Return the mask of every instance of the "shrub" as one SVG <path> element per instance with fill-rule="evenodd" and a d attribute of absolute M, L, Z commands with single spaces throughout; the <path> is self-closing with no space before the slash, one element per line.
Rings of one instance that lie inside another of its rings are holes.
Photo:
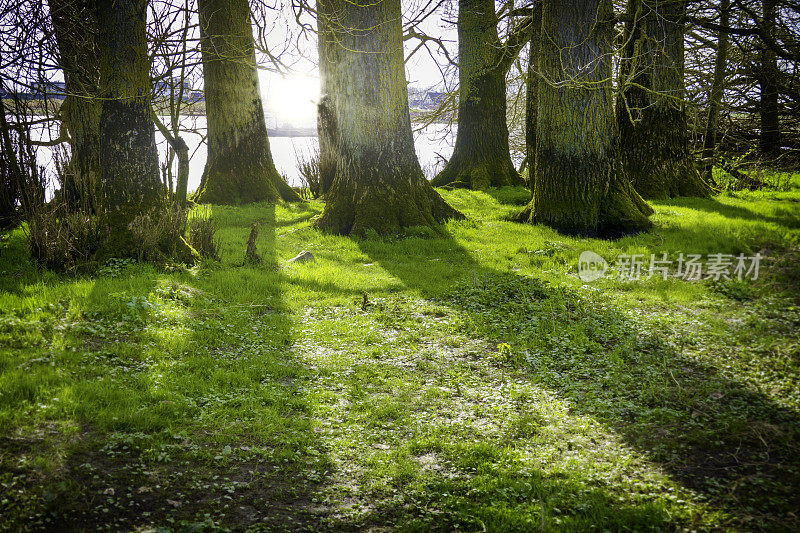
<path fill-rule="evenodd" d="M 71 270 L 82 264 L 89 262 L 100 245 L 104 231 L 97 217 L 78 213 L 70 213 L 63 202 L 55 201 L 27 210 L 26 216 L 28 220 L 27 229 L 29 250 L 32 258 L 40 264 L 52 270 L 61 271 Z"/>
<path fill-rule="evenodd" d="M 295 152 L 296 159 L 302 185 L 301 192 L 302 197 L 306 199 L 311 198 L 318 198 L 321 192 L 320 187 L 320 154 L 318 148 L 310 152 Z"/>
<path fill-rule="evenodd" d="M 188 220 L 188 239 L 189 243 L 202 257 L 219 261 L 220 242 L 216 235 L 218 228 L 215 219 L 210 216 L 210 212 L 208 208 L 203 208 L 202 210 L 196 211 L 191 214 Z"/>

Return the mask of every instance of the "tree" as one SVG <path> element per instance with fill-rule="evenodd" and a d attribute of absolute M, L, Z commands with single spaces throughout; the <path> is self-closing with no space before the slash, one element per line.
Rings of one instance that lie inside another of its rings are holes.
<path fill-rule="evenodd" d="M 498 21 L 494 0 L 460 0 L 457 28 L 459 43 L 459 92 L 458 125 L 455 148 L 452 156 L 443 170 L 432 182 L 434 186 L 451 186 L 475 189 L 485 189 L 490 186 L 522 185 L 523 181 L 511 161 L 506 113 L 506 74 L 513 61 L 530 36 L 531 21 L 527 18 L 509 37 L 506 43 L 501 43 L 498 34 Z"/>
<path fill-rule="evenodd" d="M 538 72 L 538 60 L 541 47 L 540 37 L 541 23 L 541 4 L 537 4 L 535 8 L 534 17 L 532 24 L 526 80 L 525 113 L 525 159 L 528 170 L 528 186 L 530 187 L 535 166 L 536 146 L 536 129 L 538 109 L 538 87 L 540 79 Z"/>
<path fill-rule="evenodd" d="M 62 193 L 69 208 L 87 213 L 96 208 L 95 202 L 98 194 L 101 101 L 98 97 L 99 69 L 96 41 L 98 28 L 95 14 L 87 2 L 76 0 L 47 0 L 58 50 L 59 65 L 64 73 L 66 97 L 60 109 L 62 124 L 69 136 L 71 160 L 63 178 Z"/>
<path fill-rule="evenodd" d="M 247 0 L 199 0 L 198 7 L 202 38 L 201 44 L 208 130 L 208 158 L 195 201 L 222 204 L 238 204 L 263 201 L 299 201 L 300 197 L 277 172 L 271 154 L 259 86 L 249 6 Z"/>
<path fill-rule="evenodd" d="M 329 20 L 332 14 L 325 12 L 329 6 L 328 2 L 320 2 L 317 6 L 317 23 L 320 84 L 320 92 L 321 96 L 317 106 L 318 110 L 317 123 L 319 154 L 319 195 L 326 195 L 331 186 L 336 172 L 336 134 L 335 111 L 330 93 L 332 89 L 328 85 L 329 81 L 334 74 L 332 63 L 337 55 L 337 45 L 334 35 L 329 31 L 333 26 L 333 21 Z"/>
<path fill-rule="evenodd" d="M 728 50 L 728 33 L 720 29 L 717 34 L 715 65 L 711 89 L 709 93 L 709 101 L 707 121 L 703 147 L 703 179 L 708 183 L 713 183 L 713 159 L 717 138 L 717 132 L 719 120 L 719 114 L 724 92 Z M 730 4 L 729 0 L 721 0 L 719 8 L 720 12 L 720 24 L 723 28 L 729 26 L 729 10 Z"/>
<path fill-rule="evenodd" d="M 539 59 L 538 107 L 536 137 L 536 150 L 532 180 L 532 200 L 519 216 L 521 221 L 545 224 L 563 233 L 594 236 L 615 235 L 643 230 L 651 226 L 648 216 L 653 211 L 632 188 L 623 167 L 618 164 L 618 133 L 614 118 L 611 78 L 612 25 L 602 22 L 612 19 L 611 0 L 580 0 L 570 3 L 546 0 L 543 4 Z"/>
<path fill-rule="evenodd" d="M 759 46 L 759 60 L 758 81 L 760 88 L 760 105 L 759 109 L 760 127 L 759 148 L 766 157 L 776 158 L 781 154 L 781 143 L 779 95 L 779 72 L 776 52 L 764 41 Z M 776 13 L 778 1 L 774 0 L 762 0 L 763 33 L 774 38 L 776 27 Z"/>
<path fill-rule="evenodd" d="M 626 22 L 620 80 L 621 94 L 617 107 L 622 146 L 621 155 L 622 162 L 636 189 L 645 198 L 660 199 L 681 196 L 709 196 L 712 190 L 701 178 L 688 149 L 688 129 L 684 98 L 683 63 L 683 41 L 686 0 L 628 0 L 628 13 L 630 20 Z"/>
<path fill-rule="evenodd" d="M 394 233 L 411 226 L 433 226 L 447 219 L 463 216 L 439 196 L 425 179 L 414 150 L 404 66 L 400 0 L 373 2 L 366 0 L 327 0 L 320 2 L 327 30 L 320 36 L 329 35 L 332 40 L 328 56 L 331 66 L 326 84 L 336 126 L 336 172 L 327 195 L 325 210 L 316 223 L 317 227 L 338 234 L 364 234 L 371 230 L 381 234 Z"/>
<path fill-rule="evenodd" d="M 101 187 L 101 217 L 110 229 L 109 237 L 100 252 L 101 256 L 125 256 L 134 254 L 134 244 L 130 224 L 136 217 L 156 211 L 163 207 L 165 199 L 160 181 L 154 127 L 151 118 L 150 77 L 145 27 L 147 0 L 96 0 L 95 7 L 99 31 L 98 36 L 99 76 L 102 105 L 100 120 L 99 174 Z"/>

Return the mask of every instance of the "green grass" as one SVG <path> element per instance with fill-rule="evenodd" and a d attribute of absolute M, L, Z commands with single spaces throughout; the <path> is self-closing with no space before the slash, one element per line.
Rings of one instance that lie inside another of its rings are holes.
<path fill-rule="evenodd" d="M 24 230 L 10 231 L 0 249 L 0 531 L 41 529 L 304 530 L 396 529 L 405 531 L 648 530 L 797 530 L 800 526 L 800 406 L 799 191 L 730 193 L 709 200 L 685 199 L 655 203 L 654 231 L 613 241 L 563 237 L 548 228 L 511 223 L 505 219 L 528 200 L 522 188 L 484 192 L 454 191 L 441 193 L 469 219 L 447 224 L 443 234 L 417 228 L 404 238 L 359 240 L 320 234 L 309 226 L 322 204 L 212 208 L 219 227 L 222 261 L 188 269 L 116 262 L 90 278 L 64 277 L 37 269 L 26 259 Z M 577 258 L 583 250 L 593 250 L 611 262 L 620 254 L 764 254 L 759 281 L 599 280 L 587 285 L 577 277 Z M 241 266 L 252 222 L 262 222 L 258 245 L 265 258 L 259 267 Z M 286 262 L 302 250 L 312 251 L 317 261 L 303 265 Z"/>

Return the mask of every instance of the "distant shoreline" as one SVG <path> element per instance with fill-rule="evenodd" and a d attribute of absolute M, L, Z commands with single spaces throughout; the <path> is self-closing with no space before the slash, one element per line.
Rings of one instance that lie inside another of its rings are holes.
<path fill-rule="evenodd" d="M 27 112 L 35 116 L 51 115 L 60 108 L 63 100 L 57 99 L 39 100 L 38 99 L 18 100 L 25 107 Z M 316 125 L 304 127 L 287 127 L 267 128 L 268 136 L 273 137 L 318 137 Z M 201 101 L 182 105 L 181 116 L 188 117 L 206 116 L 205 102 Z M 410 108 L 411 123 L 417 124 L 426 122 L 433 110 Z M 155 103 L 154 107 L 160 116 L 169 116 L 168 106 Z M 450 122 L 452 117 L 445 115 L 433 121 L 434 124 L 441 124 Z M 8 109 L 14 109 L 15 101 L 11 99 L 4 99 L 3 104 Z M 451 121 L 455 124 L 455 120 Z"/>

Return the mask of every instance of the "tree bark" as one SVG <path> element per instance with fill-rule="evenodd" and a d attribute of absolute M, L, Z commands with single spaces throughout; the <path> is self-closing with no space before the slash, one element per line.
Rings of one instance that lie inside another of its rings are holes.
<path fill-rule="evenodd" d="M 526 121 L 525 125 L 526 145 L 526 157 L 528 172 L 527 186 L 531 187 L 535 167 L 536 151 L 536 129 L 538 109 L 538 85 L 540 81 L 538 62 L 541 50 L 541 41 L 540 37 L 541 25 L 541 4 L 537 4 L 535 8 L 532 35 L 529 48 L 529 55 L 526 85 Z"/>
<path fill-rule="evenodd" d="M 520 216 L 521 221 L 545 224 L 563 233 L 593 236 L 614 236 L 646 229 L 651 226 L 648 216 L 653 212 L 632 188 L 623 168 L 618 165 L 618 134 L 614 118 L 612 89 L 611 85 L 612 27 L 596 22 L 610 19 L 613 13 L 610 0 L 580 0 L 570 3 L 546 0 L 543 4 L 539 69 L 542 78 L 538 86 L 538 111 L 532 200 Z"/>
<path fill-rule="evenodd" d="M 134 244 L 129 224 L 138 215 L 143 215 L 163 207 L 165 200 L 160 180 L 154 128 L 151 117 L 150 77 L 145 26 L 147 0 L 96 0 L 96 12 L 99 30 L 98 47 L 100 71 L 100 91 L 103 98 L 100 122 L 99 173 L 101 189 L 101 216 L 110 229 L 109 237 L 101 249 L 100 256 L 131 256 L 134 252 Z"/>
<path fill-rule="evenodd" d="M 506 112 L 506 67 L 501 60 L 503 46 L 499 39 L 494 0 L 459 0 L 459 10 L 457 27 L 459 43 L 459 93 L 458 124 L 456 143 L 453 154 L 444 169 L 432 182 L 434 186 L 451 186 L 482 190 L 488 187 L 497 187 L 522 185 L 523 181 L 511 161 Z"/>
<path fill-rule="evenodd" d="M 333 74 L 339 51 L 335 38 L 329 30 L 335 22 L 330 20 L 331 13 L 325 11 L 330 7 L 328 2 L 320 2 L 317 6 L 318 48 L 320 80 L 320 99 L 318 103 L 317 127 L 319 150 L 319 195 L 326 195 L 332 184 L 336 171 L 336 129 L 335 111 L 330 93 L 332 89 L 329 85 L 329 80 Z"/>
<path fill-rule="evenodd" d="M 315 226 L 336 234 L 396 233 L 409 226 L 434 226 L 447 219 L 463 216 L 444 201 L 425 179 L 414 150 L 404 69 L 400 0 L 386 0 L 377 3 L 369 0 L 325 0 L 327 31 L 334 36 L 337 48 L 327 84 L 336 125 L 336 173 L 326 199 L 326 207 Z"/>
<path fill-rule="evenodd" d="M 760 129 L 759 146 L 762 153 L 769 158 L 777 158 L 781 152 L 781 137 L 779 111 L 779 96 L 778 81 L 779 73 L 776 54 L 770 47 L 762 43 L 760 53 L 760 69 L 759 74 L 760 96 Z M 777 0 L 762 0 L 762 15 L 764 23 L 764 32 L 774 36 L 777 4 Z"/>
<path fill-rule="evenodd" d="M 714 183 L 713 176 L 713 159 L 715 152 L 717 137 L 719 113 L 724 94 L 728 49 L 728 33 L 724 31 L 717 31 L 717 45 L 714 74 L 712 85 L 709 95 L 709 105 L 706 129 L 704 137 L 703 151 L 702 155 L 704 163 L 703 178 L 707 183 Z M 729 27 L 729 14 L 730 0 L 721 0 L 719 5 L 720 15 L 720 26 Z"/>
<path fill-rule="evenodd" d="M 622 56 L 620 84 L 622 91 L 617 107 L 622 149 L 622 162 L 636 189 L 644 198 L 657 199 L 684 196 L 709 197 L 712 191 L 699 175 L 688 148 L 688 129 L 684 98 L 683 65 L 683 41 L 686 0 L 628 0 L 628 12 L 633 18 L 625 27 L 625 45 Z"/>
<path fill-rule="evenodd" d="M 201 47 L 204 77 L 208 134 L 208 159 L 195 200 L 199 203 L 238 204 L 266 201 L 300 201 L 300 197 L 277 172 L 271 154 L 258 80 L 249 6 L 247 0 L 199 0 L 198 7 L 202 40 Z"/>
<path fill-rule="evenodd" d="M 99 67 L 97 46 L 95 41 L 98 29 L 96 15 L 83 0 L 48 0 L 49 9 L 59 53 L 59 65 L 64 72 L 66 97 L 60 109 L 62 120 L 70 139 L 71 159 L 63 178 L 62 193 L 69 209 L 89 213 L 96 210 L 96 203 L 99 193 L 99 182 L 100 118 L 102 106 L 99 96 Z"/>

